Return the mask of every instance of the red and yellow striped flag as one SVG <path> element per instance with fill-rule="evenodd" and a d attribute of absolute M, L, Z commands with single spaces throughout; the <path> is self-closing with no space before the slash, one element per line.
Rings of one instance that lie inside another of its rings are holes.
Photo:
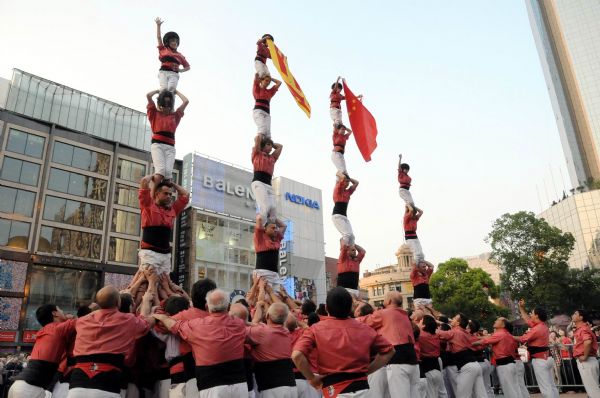
<path fill-rule="evenodd" d="M 279 72 L 283 81 L 284 81 L 298 105 L 306 114 L 310 119 L 311 111 L 311 107 L 307 100 L 298 83 L 292 74 L 288 66 L 287 58 L 271 40 L 267 38 L 267 44 L 270 51 L 272 61 L 274 65 Z"/>

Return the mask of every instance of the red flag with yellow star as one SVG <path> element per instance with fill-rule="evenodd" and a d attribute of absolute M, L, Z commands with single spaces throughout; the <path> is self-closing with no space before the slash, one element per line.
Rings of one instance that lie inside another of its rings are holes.
<path fill-rule="evenodd" d="M 347 113 L 356 143 L 363 157 L 367 162 L 371 160 L 371 155 L 377 147 L 376 136 L 377 138 L 377 127 L 375 119 L 366 107 L 362 103 L 352 92 L 347 85 L 345 80 L 343 80 L 343 86 L 347 109 Z"/>
<path fill-rule="evenodd" d="M 287 62 L 287 58 L 271 40 L 267 38 L 267 43 L 273 64 L 279 72 L 282 78 L 298 105 L 310 119 L 311 112 L 311 108 L 302 90 L 290 70 Z"/>

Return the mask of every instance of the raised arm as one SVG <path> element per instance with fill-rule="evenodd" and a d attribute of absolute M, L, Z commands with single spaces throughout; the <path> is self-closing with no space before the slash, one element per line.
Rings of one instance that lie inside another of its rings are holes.
<path fill-rule="evenodd" d="M 284 235 L 286 230 L 287 226 L 284 222 L 279 219 L 276 219 L 276 223 L 279 229 L 279 232 L 283 235 Z"/>
<path fill-rule="evenodd" d="M 150 188 L 149 184 L 151 180 L 152 182 L 153 175 L 147 175 L 140 180 L 140 183 L 139 188 L 142 189 L 148 189 Z"/>
<path fill-rule="evenodd" d="M 353 132 L 352 130 L 344 126 L 345 127 L 343 127 L 346 132 L 344 135 L 345 137 L 349 137 Z"/>
<path fill-rule="evenodd" d="M 189 193 L 184 188 L 177 184 L 173 182 L 171 185 L 176 191 L 179 196 L 189 196 Z"/>
<path fill-rule="evenodd" d="M 185 108 L 188 106 L 189 102 L 188 98 L 179 91 L 175 91 L 176 95 L 182 100 L 182 104 L 178 107 L 177 111 L 180 112 L 184 112 Z"/>
<path fill-rule="evenodd" d="M 154 104 L 153 96 L 159 93 L 159 90 L 154 90 L 150 92 L 146 94 L 146 95 L 148 102 L 149 103 Z"/>
<path fill-rule="evenodd" d="M 258 134 L 255 136 L 254 143 L 253 152 L 255 152 L 257 153 L 261 151 L 261 144 L 263 135 L 262 134 Z"/>
<path fill-rule="evenodd" d="M 356 189 L 359 184 L 359 181 L 355 179 L 351 178 L 349 178 L 349 182 L 350 181 L 352 185 L 351 188 Z"/>
<path fill-rule="evenodd" d="M 271 80 L 275 83 L 275 88 L 279 88 L 281 86 L 282 82 L 279 80 L 272 77 L 271 76 Z"/>
<path fill-rule="evenodd" d="M 282 144 L 276 143 L 273 144 L 274 150 L 273 154 L 272 152 L 272 156 L 273 156 L 277 159 L 280 155 L 283 147 Z"/>
<path fill-rule="evenodd" d="M 261 215 L 259 214 L 257 214 L 256 218 L 255 229 L 264 229 L 265 226 L 264 221 Z"/>
<path fill-rule="evenodd" d="M 164 21 L 162 21 L 158 16 L 155 20 L 156 26 L 156 30 L 158 47 L 163 45 L 161 31 L 161 26 Z"/>
<path fill-rule="evenodd" d="M 398 169 L 399 170 L 400 170 L 402 162 L 402 154 L 399 154 Z"/>
<path fill-rule="evenodd" d="M 525 308 L 525 301 L 524 299 L 520 299 L 518 305 L 519 305 L 519 309 L 521 316 L 521 317 L 524 321 L 528 322 L 530 321 L 530 317 Z"/>

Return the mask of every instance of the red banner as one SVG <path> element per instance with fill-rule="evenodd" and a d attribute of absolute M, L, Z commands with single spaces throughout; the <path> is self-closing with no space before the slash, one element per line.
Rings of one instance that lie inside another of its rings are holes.
<path fill-rule="evenodd" d="M 23 342 L 30 343 L 34 343 L 36 338 L 37 331 L 35 330 L 25 330 L 23 333 Z"/>
<path fill-rule="evenodd" d="M 362 103 L 352 92 L 348 87 L 345 80 L 343 82 L 344 93 L 346 100 L 347 111 L 352 131 L 358 147 L 365 161 L 371 161 L 371 155 L 377 147 L 376 136 L 377 138 L 377 127 L 375 119 L 366 107 Z"/>
<path fill-rule="evenodd" d="M 0 342 L 15 342 L 16 340 L 16 336 L 17 332 L 15 331 L 0 331 Z"/>

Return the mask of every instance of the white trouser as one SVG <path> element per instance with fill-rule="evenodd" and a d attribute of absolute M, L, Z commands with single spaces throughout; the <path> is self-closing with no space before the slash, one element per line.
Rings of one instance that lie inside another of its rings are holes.
<path fill-rule="evenodd" d="M 161 175 L 166 179 L 172 179 L 174 175 L 172 175 L 175 158 L 175 147 L 170 145 L 159 143 L 152 143 L 150 149 L 153 163 L 154 167 L 154 173 Z"/>
<path fill-rule="evenodd" d="M 347 173 L 347 170 L 344 156 L 345 155 L 340 152 L 334 151 L 332 151 L 331 159 L 337 171 L 343 173 Z"/>
<path fill-rule="evenodd" d="M 269 389 L 258 392 L 258 398 L 298 398 L 298 392 L 296 387 L 285 386 L 278 387 Z"/>
<path fill-rule="evenodd" d="M 270 114 L 261 109 L 253 109 L 253 118 L 257 127 L 257 134 L 263 134 L 266 138 L 271 138 L 271 130 L 270 132 L 271 124 L 271 118 Z"/>
<path fill-rule="evenodd" d="M 551 356 L 546 359 L 534 358 L 531 360 L 535 375 L 540 392 L 544 398 L 558 398 L 559 394 L 556 386 L 554 382 L 553 373 L 554 362 Z"/>
<path fill-rule="evenodd" d="M 419 381 L 418 387 L 419 397 L 422 398 L 427 398 L 427 379 L 425 378 L 420 378 Z"/>
<path fill-rule="evenodd" d="M 369 389 L 373 397 L 390 398 L 390 391 L 389 393 L 387 374 L 386 365 L 376 371 L 368 375 L 368 379 Z"/>
<path fill-rule="evenodd" d="M 426 391 L 426 398 L 435 398 L 440 397 L 440 389 L 444 387 L 443 379 L 441 371 L 437 370 L 438 369 L 434 369 L 429 371 L 425 373 L 425 378 L 427 382 Z"/>
<path fill-rule="evenodd" d="M 519 398 L 521 397 L 518 385 L 515 382 L 517 376 L 516 367 L 514 363 L 510 363 L 498 366 L 496 364 L 496 370 L 498 377 L 500 385 L 502 389 L 503 396 L 507 398 Z"/>
<path fill-rule="evenodd" d="M 594 357 L 588 357 L 586 361 L 581 362 L 577 359 L 577 366 L 579 370 L 586 392 L 590 398 L 600 398 L 600 388 L 598 383 L 599 377 L 599 365 L 598 360 Z"/>
<path fill-rule="evenodd" d="M 274 221 L 277 217 L 277 212 L 275 196 L 272 186 L 264 183 L 260 181 L 253 181 L 251 184 L 251 188 L 256 200 L 257 212 L 261 215 L 263 222 L 267 222 L 268 219 Z"/>
<path fill-rule="evenodd" d="M 399 196 L 403 199 L 405 203 L 411 205 L 409 206 L 414 207 L 414 201 L 411 194 L 409 190 L 403 188 L 399 188 Z"/>
<path fill-rule="evenodd" d="M 8 398 L 45 398 L 46 394 L 44 389 L 40 387 L 34 386 L 22 380 L 16 380 L 12 385 L 9 390 L 8 394 Z"/>
<path fill-rule="evenodd" d="M 344 244 L 348 246 L 353 245 L 355 240 L 351 224 L 349 220 L 346 216 L 339 214 L 332 214 L 332 220 L 334 225 L 338 231 L 342 235 L 341 239 Z"/>
<path fill-rule="evenodd" d="M 482 370 L 482 376 L 483 382 L 487 395 L 488 398 L 494 398 L 494 393 L 492 388 L 491 379 L 491 371 L 492 371 L 490 363 L 486 358 L 483 362 L 478 362 Z"/>
<path fill-rule="evenodd" d="M 443 371 L 440 371 L 442 381 L 439 385 L 438 392 L 438 397 L 441 398 L 447 398 L 448 396 L 444 378 L 443 365 L 442 359 L 438 357 L 439 367 Z"/>
<path fill-rule="evenodd" d="M 316 390 L 307 380 L 301 379 L 296 379 L 296 383 L 298 394 L 298 398 L 317 398 L 321 397 L 321 391 Z"/>
<path fill-rule="evenodd" d="M 180 383 L 171 385 L 169 392 L 169 398 L 186 398 L 192 397 L 197 398 L 198 392 L 196 378 L 192 378 L 185 383 Z"/>
<path fill-rule="evenodd" d="M 145 389 L 145 397 L 150 398 L 169 398 L 170 394 L 170 379 L 163 380 L 159 380 L 155 382 L 152 390 Z"/>
<path fill-rule="evenodd" d="M 69 383 L 65 383 L 57 382 L 54 387 L 52 393 L 52 398 L 66 398 L 68 393 L 69 387 Z"/>
<path fill-rule="evenodd" d="M 457 366 L 452 365 L 447 367 L 443 369 L 444 382 L 446 386 L 447 393 L 449 398 L 455 398 L 456 396 L 457 387 L 458 371 Z"/>
<path fill-rule="evenodd" d="M 254 390 L 250 390 L 249 392 L 248 390 L 248 398 L 256 398 L 256 394 Z"/>
<path fill-rule="evenodd" d="M 516 384 L 517 388 L 516 388 L 520 398 L 529 398 L 529 392 L 526 386 L 525 381 L 525 368 L 524 363 L 520 360 L 515 360 L 516 380 Z"/>
<path fill-rule="evenodd" d="M 140 262 L 140 269 L 144 270 L 153 269 L 156 273 L 158 275 L 165 273 L 168 274 L 170 273 L 172 264 L 171 259 L 171 253 L 159 253 L 151 250 L 143 249 L 138 250 L 138 255 Z"/>
<path fill-rule="evenodd" d="M 83 388 L 74 388 L 70 389 L 67 398 L 120 398 L 120 393 L 113 393 L 106 391 L 97 389 Z"/>
<path fill-rule="evenodd" d="M 330 108 L 330 116 L 332 120 L 336 126 L 342 123 L 342 113 L 341 108 Z"/>
<path fill-rule="evenodd" d="M 268 68 L 266 64 L 258 60 L 254 60 L 254 64 L 256 72 L 259 76 L 260 80 L 266 76 L 270 76 L 270 73 Z"/>
<path fill-rule="evenodd" d="M 418 264 L 425 259 L 425 258 L 422 247 L 418 238 L 416 239 L 405 239 L 407 244 L 411 249 L 415 263 Z"/>
<path fill-rule="evenodd" d="M 418 386 L 420 377 L 420 373 L 418 365 L 400 364 L 394 364 L 386 366 L 387 373 L 388 385 L 390 396 L 393 397 L 419 398 L 419 393 Z"/>
<path fill-rule="evenodd" d="M 483 382 L 481 368 L 477 362 L 470 362 L 461 367 L 458 373 L 456 395 L 457 398 L 467 397 L 480 398 L 487 398 L 487 394 Z"/>
<path fill-rule="evenodd" d="M 121 393 L 120 394 L 121 398 L 139 398 L 140 394 L 140 392 L 138 388 L 135 384 L 131 383 L 128 383 L 126 389 L 121 389 Z"/>
<path fill-rule="evenodd" d="M 217 386 L 199 391 L 197 398 L 238 398 L 246 396 L 248 393 L 247 382 L 230 385 Z M 186 397 L 190 397 L 187 394 Z"/>
<path fill-rule="evenodd" d="M 280 277 L 278 273 L 269 270 L 261 269 L 255 269 L 253 272 L 253 276 L 256 276 L 258 278 L 263 278 L 270 285 L 274 292 L 279 292 L 280 286 L 282 282 Z M 262 297 L 261 300 L 265 300 Z"/>
<path fill-rule="evenodd" d="M 159 81 L 159 85 L 160 91 L 167 90 L 174 93 L 177 87 L 178 82 L 179 78 L 179 73 L 170 71 L 159 70 L 158 77 Z"/>

